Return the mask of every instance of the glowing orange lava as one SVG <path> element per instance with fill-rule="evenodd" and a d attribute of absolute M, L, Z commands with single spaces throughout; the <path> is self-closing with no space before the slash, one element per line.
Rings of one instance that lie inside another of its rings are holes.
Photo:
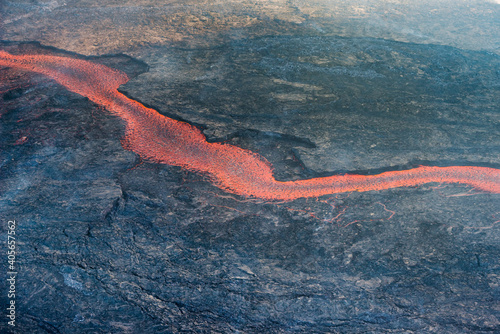
<path fill-rule="evenodd" d="M 428 167 L 424 166 L 408 170 L 387 172 L 376 175 L 339 175 L 303 180 L 283 182 L 275 180 L 271 165 L 266 159 L 255 153 L 228 144 L 207 142 L 205 137 L 199 129 L 189 124 L 168 118 L 118 92 L 118 87 L 128 81 L 128 77 L 122 72 L 84 60 L 65 57 L 45 55 L 13 55 L 0 50 L 0 65 L 40 73 L 50 77 L 71 91 L 79 94 L 102 106 L 125 121 L 126 127 L 125 136 L 122 141 L 123 146 L 149 161 L 184 167 L 189 170 L 208 175 L 215 185 L 229 192 L 248 197 L 254 197 L 263 199 L 288 201 L 304 197 L 317 197 L 328 194 L 357 191 L 368 191 L 420 185 L 431 182 L 448 183 L 463 183 L 480 190 L 500 194 L 500 170 L 486 167 Z"/>

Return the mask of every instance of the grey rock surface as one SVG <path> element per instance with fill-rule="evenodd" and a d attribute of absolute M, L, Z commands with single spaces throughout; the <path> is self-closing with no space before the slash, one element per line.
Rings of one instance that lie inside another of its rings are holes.
<path fill-rule="evenodd" d="M 428 184 L 420 187 L 335 195 L 278 203 L 242 198 L 223 192 L 198 175 L 175 167 L 144 162 L 120 145 L 124 124 L 85 98 L 70 92 L 44 76 L 0 67 L 0 155 L 0 210 L 3 218 L 18 221 L 18 333 L 492 333 L 500 331 L 500 196 L 477 192 L 461 185 Z M 275 36 L 236 41 L 216 47 L 190 48 L 144 47 L 133 52 L 136 59 L 121 55 L 90 58 L 123 71 L 133 79 L 119 90 L 168 116 L 200 126 L 210 141 L 223 141 L 258 152 L 274 165 L 277 179 L 288 180 L 349 172 L 368 174 L 423 165 L 475 165 L 499 168 L 499 57 L 493 53 L 365 38 Z M 35 44 L 2 43 L 3 49 L 43 49 Z M 6 228 L 2 221 L 1 241 L 5 246 Z M 7 330 L 6 318 L 2 316 L 0 326 Z M 2 306 L 8 300 L 3 292 L 0 296 Z M 45 48 L 48 53 L 65 53 Z"/>

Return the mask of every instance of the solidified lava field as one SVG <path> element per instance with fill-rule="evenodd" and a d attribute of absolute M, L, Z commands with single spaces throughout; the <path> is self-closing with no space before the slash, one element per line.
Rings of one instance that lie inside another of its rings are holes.
<path fill-rule="evenodd" d="M 500 251 L 499 138 L 500 55 L 491 50 L 473 50 L 473 43 L 448 46 L 434 33 L 435 44 L 387 33 L 379 38 L 347 27 L 374 21 L 349 22 L 340 32 L 326 17 L 312 21 L 313 13 L 301 25 L 274 8 L 225 12 L 205 22 L 187 1 L 166 14 L 170 40 L 159 42 L 144 20 L 139 28 L 150 33 L 136 37 L 123 21 L 115 21 L 131 39 L 117 38 L 117 46 L 101 38 L 94 44 L 74 32 L 89 26 L 54 26 L 52 15 L 57 12 L 62 23 L 70 12 L 136 16 L 137 7 L 78 7 L 71 1 L 61 7 L 40 7 L 33 21 L 68 33 L 58 39 L 33 33 L 18 12 L 25 5 L 3 7 L 9 32 L 1 35 L 0 49 L 0 204 L 3 246 L 7 252 L 7 220 L 16 220 L 16 327 L 2 314 L 1 332 L 24 333 L 403 333 L 481 333 L 500 331 Z M 0 303 L 7 306 L 12 298 L 1 292 Z M 151 21 L 158 14 L 153 3 Z M 272 11 L 276 21 L 265 19 Z M 114 32 L 105 20 L 106 32 Z M 24 26 L 26 38 L 18 37 Z"/>

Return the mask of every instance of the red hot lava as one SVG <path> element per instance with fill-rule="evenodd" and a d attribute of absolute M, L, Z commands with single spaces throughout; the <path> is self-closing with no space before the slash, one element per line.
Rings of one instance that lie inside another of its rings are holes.
<path fill-rule="evenodd" d="M 448 183 L 463 183 L 480 190 L 500 194 L 500 170 L 492 168 L 459 166 L 447 167 L 431 167 L 423 166 L 409 170 L 385 172 L 377 175 L 339 175 L 303 180 L 283 182 L 275 180 L 271 164 L 266 159 L 255 153 L 232 145 L 221 143 L 209 143 L 199 129 L 189 124 L 166 117 L 118 92 L 118 87 L 128 81 L 128 77 L 122 72 L 84 60 L 65 57 L 45 55 L 13 55 L 0 50 L 0 66 L 12 67 L 43 74 L 53 79 L 71 91 L 86 97 L 124 120 L 126 127 L 125 136 L 122 141 L 123 146 L 149 161 L 179 166 L 208 176 L 215 185 L 229 192 L 243 196 L 272 200 L 290 201 L 299 198 L 346 192 L 380 190 L 398 187 L 416 186 L 431 182 Z"/>

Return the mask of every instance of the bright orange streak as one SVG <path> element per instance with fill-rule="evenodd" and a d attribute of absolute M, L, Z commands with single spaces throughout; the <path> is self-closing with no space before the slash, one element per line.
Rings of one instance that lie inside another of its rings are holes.
<path fill-rule="evenodd" d="M 4 51 L 0 51 L 0 65 L 40 73 L 50 77 L 71 91 L 79 94 L 102 106 L 125 121 L 126 125 L 126 132 L 122 143 L 125 148 L 134 152 L 146 160 L 178 166 L 208 175 L 215 185 L 229 192 L 248 197 L 255 197 L 267 200 L 292 200 L 304 197 L 317 197 L 328 194 L 357 191 L 368 191 L 402 187 L 415 186 L 431 182 L 448 183 L 462 183 L 484 191 L 500 194 L 500 170 L 486 167 L 423 167 L 402 171 L 392 171 L 370 176 L 356 175 L 340 175 L 304 180 L 284 182 L 276 181 L 273 175 L 272 166 L 266 159 L 255 153 L 228 144 L 207 142 L 205 136 L 194 126 L 163 116 L 153 109 L 148 108 L 118 92 L 118 87 L 128 81 L 128 77 L 123 73 L 105 66 L 78 59 L 45 55 L 12 55 Z"/>

